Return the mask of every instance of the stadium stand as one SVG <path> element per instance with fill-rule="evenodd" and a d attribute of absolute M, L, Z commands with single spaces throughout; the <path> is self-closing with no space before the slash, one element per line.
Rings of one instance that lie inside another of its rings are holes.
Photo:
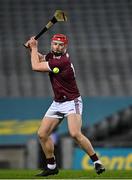
<path fill-rule="evenodd" d="M 113 114 L 109 116 L 97 123 L 93 126 L 88 128 L 84 128 L 84 130 L 83 130 L 88 137 L 93 140 L 95 145 L 98 146 L 111 146 L 118 147 L 123 146 L 123 147 L 127 146 L 131 147 L 132 145 L 131 138 L 132 140 L 132 120 L 131 122 L 132 116 L 132 106 L 129 106 L 129 107 Z"/>
<path fill-rule="evenodd" d="M 47 77 L 42 73 L 36 73 L 32 72 L 30 65 L 29 53 L 22 45 L 29 37 L 40 31 L 44 24 L 46 24 L 56 9 L 61 9 L 66 11 L 68 15 L 68 22 L 57 24 L 44 35 L 40 40 L 40 51 L 44 52 L 44 53 L 48 51 L 50 47 L 50 38 L 55 33 L 65 33 L 69 36 L 70 42 L 69 51 L 76 69 L 77 78 L 80 91 L 83 96 L 124 96 L 132 95 L 132 85 L 131 81 L 132 77 L 132 63 L 131 59 L 132 55 L 132 27 L 132 12 L 131 14 L 132 6 L 132 2 L 128 0 L 106 0 L 108 1 L 100 0 L 77 0 L 71 3 L 70 0 L 65 1 L 57 0 L 54 1 L 50 0 L 6 0 L 1 0 L 0 11 L 0 23 L 1 21 L 0 35 L 0 97 L 28 97 L 30 96 L 39 97 L 52 95 L 52 91 Z"/>

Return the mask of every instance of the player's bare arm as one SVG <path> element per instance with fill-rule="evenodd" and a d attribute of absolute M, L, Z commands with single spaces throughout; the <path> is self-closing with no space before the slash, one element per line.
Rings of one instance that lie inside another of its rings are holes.
<path fill-rule="evenodd" d="M 48 64 L 48 62 L 46 62 L 44 56 L 38 52 L 38 44 L 37 40 L 33 39 L 35 38 L 33 36 L 28 42 L 28 44 L 31 50 L 31 60 L 32 70 L 37 71 L 49 72 L 50 70 Z"/>
<path fill-rule="evenodd" d="M 46 62 L 45 57 L 46 56 L 38 52 L 39 62 Z"/>

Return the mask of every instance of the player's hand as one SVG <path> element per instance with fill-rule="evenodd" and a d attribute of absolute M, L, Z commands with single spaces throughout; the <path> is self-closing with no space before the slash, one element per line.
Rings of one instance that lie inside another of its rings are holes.
<path fill-rule="evenodd" d="M 30 38 L 31 39 L 27 41 L 26 44 L 28 48 L 32 49 L 33 48 L 37 48 L 38 44 L 38 41 L 34 39 L 34 36 Z"/>

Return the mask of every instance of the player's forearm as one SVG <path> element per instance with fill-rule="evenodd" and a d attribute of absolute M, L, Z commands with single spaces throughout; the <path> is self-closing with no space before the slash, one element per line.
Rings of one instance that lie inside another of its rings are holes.
<path fill-rule="evenodd" d="M 32 48 L 31 53 L 31 61 L 32 69 L 35 70 L 37 69 L 37 67 L 40 62 L 38 53 L 38 49 L 39 48 L 36 47 Z"/>

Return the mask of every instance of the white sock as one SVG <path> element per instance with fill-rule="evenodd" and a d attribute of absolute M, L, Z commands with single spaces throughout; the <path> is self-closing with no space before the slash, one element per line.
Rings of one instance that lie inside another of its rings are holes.
<path fill-rule="evenodd" d="M 93 162 L 95 166 L 96 163 L 102 164 L 100 160 L 95 161 Z"/>
<path fill-rule="evenodd" d="M 56 168 L 56 164 L 48 164 L 47 167 L 52 170 Z"/>

